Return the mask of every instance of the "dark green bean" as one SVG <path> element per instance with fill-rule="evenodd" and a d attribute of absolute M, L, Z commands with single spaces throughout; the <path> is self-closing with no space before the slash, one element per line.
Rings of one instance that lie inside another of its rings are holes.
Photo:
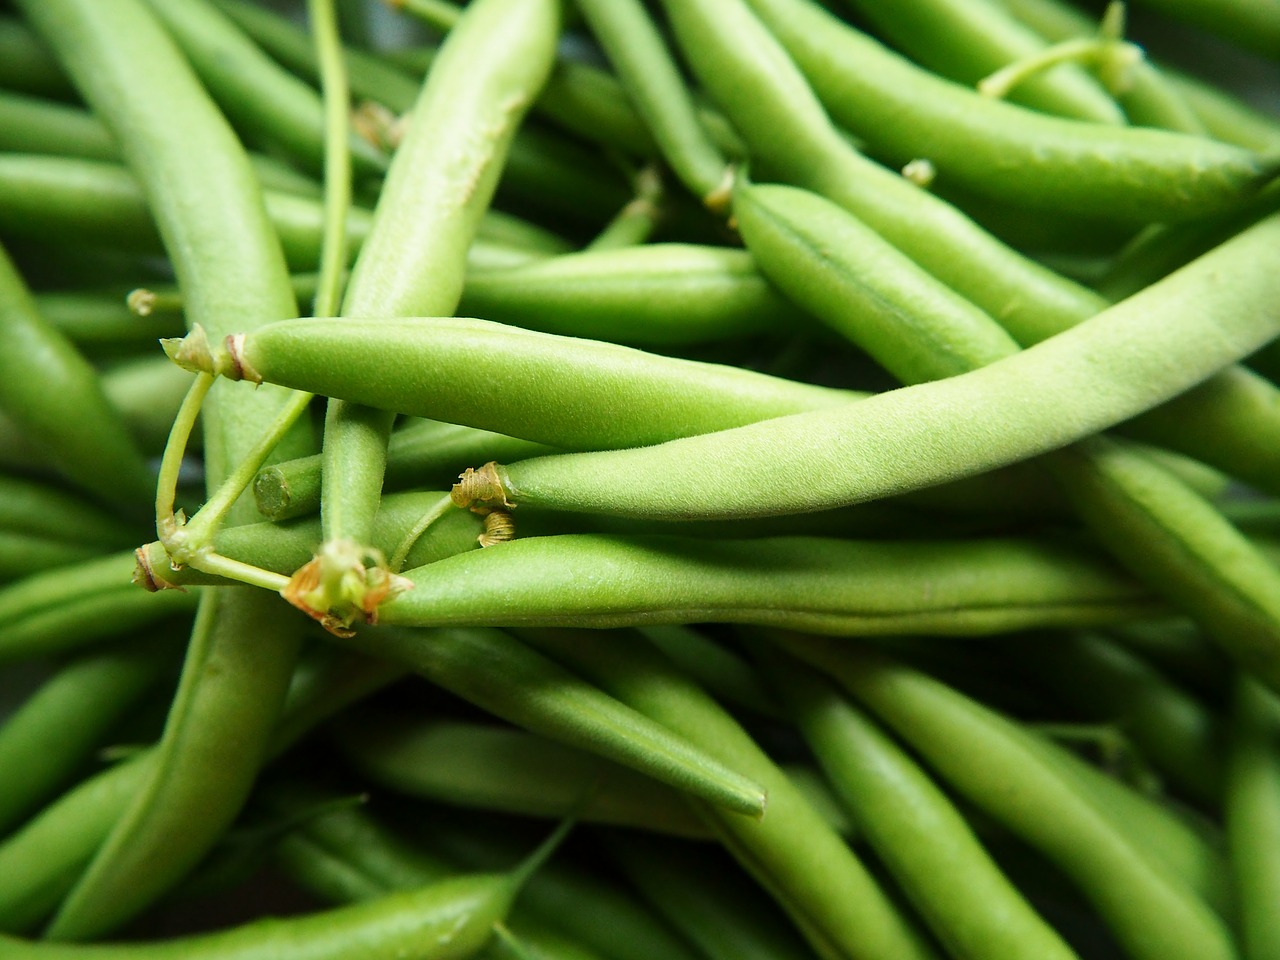
<path fill-rule="evenodd" d="M 779 911 L 727 863 L 701 849 L 655 837 L 639 837 L 618 831 L 599 832 L 612 859 L 619 864 L 627 879 L 640 890 L 641 896 L 710 960 L 807 960 L 813 955 Z"/>
<path fill-rule="evenodd" d="M 57 469 L 86 491 L 126 513 L 135 513 L 150 500 L 153 477 L 120 417 L 107 401 L 87 360 L 39 314 L 28 290 L 4 250 L 0 247 L 0 405 Z"/>
<path fill-rule="evenodd" d="M 137 531 L 129 524 L 72 494 L 26 479 L 0 474 L 0 531 L 21 532 L 70 541 L 87 547 L 118 548 L 128 545 L 136 537 Z"/>
<path fill-rule="evenodd" d="M 1276 816 L 1280 794 L 1280 710 L 1274 693 L 1243 676 L 1239 676 L 1235 690 L 1229 750 L 1225 818 L 1239 908 L 1239 927 L 1244 947 L 1243 956 L 1251 960 L 1273 956 L 1280 945 L 1280 925 L 1273 905 L 1280 890 L 1280 873 L 1273 853 L 1280 841 L 1280 819 Z"/>
<path fill-rule="evenodd" d="M 578 809 L 584 821 L 617 824 L 688 837 L 706 837 L 706 830 L 674 790 L 595 756 L 522 732 L 483 725 L 436 720 L 425 722 L 399 717 L 346 719 L 337 727 L 338 743 L 347 760 L 374 782 L 412 796 L 466 808 L 505 812 L 534 817 L 560 818 Z"/>
<path fill-rule="evenodd" d="M 1188 24 L 1246 47 L 1273 59 L 1280 57 L 1280 12 L 1272 2 L 1257 3 L 1252 0 L 1143 0 L 1137 5 L 1151 8 Z"/>
<path fill-rule="evenodd" d="M 0 150 L 78 156 L 91 159 L 112 160 L 118 158 L 118 148 L 104 127 L 83 110 L 59 102 L 0 92 Z"/>
<path fill-rule="evenodd" d="M 64 666 L 0 726 L 0 778 L 7 784 L 0 796 L 0 835 L 5 834 L 67 780 L 101 742 L 104 735 L 158 680 L 174 659 L 154 640 L 149 638 L 86 654 Z M 176 649 L 173 637 L 159 638 Z"/>
<path fill-rule="evenodd" d="M 22 11 L 52 46 L 85 98 L 112 131 L 146 195 L 187 300 L 187 317 L 220 334 L 225 323 L 237 323 L 251 305 L 266 317 L 289 316 L 295 309 L 281 248 L 265 214 L 256 178 L 237 140 L 160 27 L 136 0 L 24 2 Z M 199 614 L 155 769 L 138 791 L 59 910 L 49 933 L 64 938 L 92 936 L 123 922 L 141 910 L 202 856 L 237 812 L 251 785 L 301 645 L 299 626 L 269 595 L 208 591 Z M 213 489 L 240 462 L 289 398 L 283 390 L 232 399 L 215 390 L 203 409 L 205 472 Z M 283 444 L 282 454 L 306 451 L 301 437 Z M 252 505 L 244 504 L 232 517 L 252 517 Z"/>
<path fill-rule="evenodd" d="M 1041 760 L 1030 736 L 1020 727 L 936 681 L 891 660 L 844 643 L 836 647 L 823 638 L 788 635 L 783 646 L 827 672 L 907 742 L 951 787 L 1053 860 L 1085 894 L 1129 953 L 1135 957 L 1231 958 L 1236 954 L 1227 926 L 1189 888 L 1148 857 L 1108 821 L 1057 766 Z"/>
<path fill-rule="evenodd" d="M 25 25 L 8 15 L 0 16 L 0 85 L 6 89 L 42 96 L 66 96 L 74 92 L 64 73 L 46 45 Z"/>
<path fill-rule="evenodd" d="M 738 769 L 746 771 L 768 789 L 769 809 L 764 821 L 755 822 L 702 805 L 697 808 L 732 854 L 784 909 L 815 950 L 824 957 L 908 958 L 933 956 L 933 952 L 888 899 L 857 858 L 733 718 L 654 650 L 638 642 L 618 644 L 616 638 L 579 631 L 529 631 L 524 634 L 534 644 L 650 717 L 672 728 Z"/>

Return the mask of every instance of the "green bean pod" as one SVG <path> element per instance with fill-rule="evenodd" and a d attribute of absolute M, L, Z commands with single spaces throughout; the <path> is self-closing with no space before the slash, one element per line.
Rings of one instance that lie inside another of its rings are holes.
<path fill-rule="evenodd" d="M 1251 352 L 1280 333 L 1280 320 L 1269 307 L 1280 295 L 1276 273 L 1257 268 L 1280 243 L 1280 217 L 1254 227 L 1153 286 L 1052 339 L 968 373 L 889 392 L 852 404 L 641 448 L 536 458 L 505 467 L 485 468 L 490 492 L 511 503 L 674 519 L 745 517 L 818 510 L 927 486 L 1044 453 L 1103 430 L 1163 402 Z M 709 498 L 705 473 L 690 464 L 714 464 L 720 480 Z"/>
<path fill-rule="evenodd" d="M 0 836 L 6 833 L 68 778 L 101 742 L 108 729 L 154 686 L 172 659 L 152 637 L 89 653 L 65 665 L 0 725 L 0 777 L 7 785 L 0 797 Z M 167 645 L 176 646 L 172 637 L 161 637 Z"/>
<path fill-rule="evenodd" d="M 1128 218 L 1138 222 L 1184 220 L 1228 210 L 1243 201 L 1275 172 L 1270 163 L 1242 149 L 1203 138 L 1159 130 L 1085 124 L 1041 115 L 985 97 L 922 71 L 874 41 L 803 0 L 749 0 L 752 6 L 793 56 L 835 118 L 878 150 L 902 161 L 927 156 L 939 171 L 939 182 L 950 177 L 976 191 L 991 193 L 1036 208 Z"/>
<path fill-rule="evenodd" d="M 103 126 L 83 110 L 58 102 L 3 92 L 0 96 L 0 150 L 43 154 L 70 155 L 92 159 L 113 160 L 118 157 L 118 149 L 110 135 Z"/>
<path fill-rule="evenodd" d="M 1239 906 L 1239 925 L 1243 942 L 1243 956 L 1250 960 L 1272 957 L 1280 946 L 1280 926 L 1273 908 L 1280 882 L 1275 853 L 1280 847 L 1280 821 L 1276 814 L 1280 788 L 1280 711 L 1273 693 L 1241 675 L 1234 691 L 1226 789 L 1226 826 Z"/>
<path fill-rule="evenodd" d="M 606 849 L 628 879 L 651 905 L 711 960 L 807 960 L 813 954 L 772 904 L 727 862 L 684 844 L 612 831 L 603 837 Z"/>
<path fill-rule="evenodd" d="M 934 0 L 905 7 L 889 7 L 862 0 L 854 0 L 849 5 L 855 7 L 886 39 L 926 68 L 958 83 L 970 86 L 1007 64 L 1039 53 L 1046 43 L 1002 9 L 998 3 L 968 2 L 964 0 Z M 1078 66 L 1062 63 L 1019 84 L 1007 95 L 1010 101 L 1050 114 L 1098 123 L 1118 125 L 1125 123 L 1125 116 L 1099 84 Z"/>
<path fill-rule="evenodd" d="M 554 625 L 599 627 L 718 621 L 780 625 L 838 635 L 910 634 L 974 635 L 1041 626 L 1123 622 L 1153 610 L 1148 593 L 1088 556 L 1052 545 L 1010 540 L 863 542 L 804 537 L 706 541 L 676 537 L 572 534 L 521 539 L 405 572 L 414 587 L 382 607 L 380 622 L 389 625 Z"/>
<path fill-rule="evenodd" d="M 34 301 L 4 250 L 0 247 L 0 405 L 57 468 L 85 491 L 127 513 L 134 513 L 150 499 L 153 477 L 117 412 L 108 403 L 87 360 L 37 312 Z"/>
<path fill-rule="evenodd" d="M 158 942 L 105 945 L 77 945 L 31 942 L 0 935 L 0 949 L 15 960 L 211 960 L 251 960 L 264 956 L 304 956 L 311 960 L 462 960 L 477 953 L 491 938 L 494 924 L 505 916 L 517 890 L 508 874 L 460 876 L 412 891 L 386 894 L 378 899 L 296 918 L 257 920 L 229 930 Z"/>
<path fill-rule="evenodd" d="M 782 328 L 796 319 L 799 311 L 777 294 L 760 275 L 749 255 L 740 250 L 683 244 L 650 244 L 619 249 L 586 252 L 556 257 L 509 270 L 469 273 L 459 306 L 460 313 L 545 332 L 641 346 L 687 344 L 740 337 Z"/>
<path fill-rule="evenodd" d="M 1020 895 L 986 852 L 964 818 L 923 769 L 822 676 L 766 651 L 761 660 L 829 779 L 877 853 L 952 957 L 990 960 L 1041 957 L 1075 958 L 1076 954 Z"/>
<path fill-rule="evenodd" d="M 34 95 L 50 97 L 64 97 L 74 92 L 64 72 L 48 48 L 28 26 L 7 15 L 0 18 L 0 87 Z"/>
<path fill-rule="evenodd" d="M 844 407 L 862 395 L 775 378 L 734 367 L 667 358 L 624 347 L 545 334 L 475 319 L 443 318 L 387 318 L 370 328 L 358 320 L 324 318 L 280 322 L 228 342 L 228 351 L 209 351 L 197 336 L 165 346 L 180 364 L 253 381 L 267 381 L 394 412 L 445 420 L 573 450 L 632 446 L 712 431 L 803 410 Z"/>
<path fill-rule="evenodd" d="M 133 526 L 113 516 L 75 495 L 28 479 L 0 474 L 0 530 L 25 533 L 65 540 L 91 548 L 119 548 L 127 545 L 136 537 L 137 531 Z"/>
<path fill-rule="evenodd" d="M 561 818 L 578 810 L 583 821 L 627 826 L 687 837 L 706 838 L 706 828 L 689 810 L 679 793 L 636 773 L 586 753 L 522 732 L 487 725 L 437 720 L 413 722 L 410 717 L 360 717 L 345 719 L 337 728 L 338 746 L 348 761 L 373 782 L 414 797 L 471 809 L 512 813 L 530 817 Z"/>
<path fill-rule="evenodd" d="M 1233 939 L 1224 922 L 1186 887 L 1134 847 L 1055 766 L 1039 761 L 1037 749 L 1026 744 L 1031 738 L 1021 728 L 931 678 L 885 658 L 847 645 L 833 646 L 823 638 L 788 635 L 782 646 L 828 673 L 908 743 L 950 786 L 1053 860 L 1071 878 L 1098 911 L 1126 950 L 1135 958 L 1235 958 Z"/>
<path fill-rule="evenodd" d="M 723 708 L 654 650 L 639 642 L 617 643 L 617 638 L 580 631 L 522 631 L 522 637 L 636 709 L 685 736 L 767 787 L 770 811 L 763 821 L 755 822 L 700 804 L 696 808 L 732 855 L 781 906 L 819 956 L 837 958 L 921 958 L 935 955 L 910 921 L 900 913 L 843 840 L 827 824 L 739 724 Z"/>
<path fill-rule="evenodd" d="M 129 582 L 134 561 L 132 552 L 123 552 L 32 575 L 0 587 L 0 620 L 6 627 L 0 634 L 0 661 L 23 659 L 74 649 L 100 639 L 126 633 L 133 629 L 194 609 L 197 596 L 173 591 L 172 596 L 148 598 Z M 147 598 L 160 603 L 146 603 Z"/>

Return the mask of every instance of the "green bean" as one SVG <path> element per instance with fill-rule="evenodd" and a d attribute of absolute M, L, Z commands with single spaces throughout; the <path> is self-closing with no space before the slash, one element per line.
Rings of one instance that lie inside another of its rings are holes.
<path fill-rule="evenodd" d="M 693 102 L 678 68 L 672 59 L 659 32 L 639 0 L 578 0 L 577 4 L 621 79 L 625 89 L 662 150 L 664 158 L 688 189 L 714 211 L 723 209 L 727 196 L 727 162 L 700 124 Z"/>
<path fill-rule="evenodd" d="M 829 674 L 907 742 L 951 787 L 1053 860 L 1085 894 L 1126 950 L 1134 957 L 1228 958 L 1237 955 L 1225 924 L 1184 885 L 1144 855 L 1106 819 L 1057 767 L 1039 760 L 1038 749 L 1027 745 L 1028 735 L 1016 725 L 928 677 L 885 658 L 844 644 L 837 648 L 820 638 L 790 635 L 783 646 Z"/>
<path fill-rule="evenodd" d="M 30 575 L 0 588 L 0 621 L 6 625 L 0 636 L 0 661 L 23 659 L 69 650 L 186 612 L 194 608 L 197 596 L 173 591 L 171 596 L 148 598 L 128 581 L 135 559 L 130 551 Z"/>
<path fill-rule="evenodd" d="M 828 680 L 775 655 L 763 657 L 763 663 L 808 743 L 870 843 L 952 956 L 994 960 L 998 957 L 1076 957 L 1074 953 L 1022 897 L 992 861 L 959 812 L 923 770 L 863 713 L 846 701 Z"/>
<path fill-rule="evenodd" d="M 459 307 L 460 313 L 546 332 L 642 346 L 693 343 L 732 338 L 779 329 L 794 319 L 798 312 L 766 283 L 745 251 L 687 244 L 651 244 L 611 250 L 592 251 L 556 257 L 511 270 L 469 273 Z"/>
<path fill-rule="evenodd" d="M 0 87 L 39 96 L 62 97 L 74 92 L 56 60 L 45 45 L 28 27 L 11 16 L 0 16 Z"/>
<path fill-rule="evenodd" d="M 0 796 L 0 834 L 4 834 L 65 781 L 101 742 L 106 731 L 157 682 L 162 671 L 170 665 L 170 658 L 152 637 L 86 654 L 64 666 L 0 726 L 0 766 L 7 789 Z M 173 638 L 161 637 L 168 644 Z"/>
<path fill-rule="evenodd" d="M 1221 749 L 1225 739 L 1220 721 L 1209 709 L 1165 678 L 1143 659 L 1096 635 L 1078 634 L 1031 647 L 1023 654 L 1037 675 L 1059 696 L 1090 720 L 1116 723 L 1154 765 L 1175 784 L 1177 789 L 1199 805 L 1214 808 L 1221 802 L 1223 773 Z"/>
<path fill-rule="evenodd" d="M 412 891 L 388 894 L 375 900 L 286 920 L 272 919 L 254 921 L 229 930 L 160 942 L 92 946 L 27 942 L 0 936 L 0 948 L 15 960 L 170 960 L 252 960 L 256 957 L 292 955 L 313 960 L 457 960 L 474 955 L 491 938 L 493 924 L 505 916 L 518 886 L 507 874 L 461 876 Z"/>
<path fill-rule="evenodd" d="M 128 544 L 137 534 L 130 525 L 75 495 L 26 479 L 0 474 L 0 528 L 6 532 L 21 532 L 70 541 L 88 548 L 118 548 Z"/>
<path fill-rule="evenodd" d="M 813 955 L 773 905 L 728 865 L 701 849 L 691 850 L 688 845 L 652 837 L 638 838 L 614 830 L 604 837 L 604 845 L 625 875 L 647 901 L 710 960 L 806 960 Z"/>
<path fill-rule="evenodd" d="M 1228 757 L 1225 820 L 1239 906 L 1239 927 L 1243 944 L 1243 956 L 1251 960 L 1273 956 L 1280 942 L 1280 930 L 1273 907 L 1280 882 L 1274 852 L 1280 842 L 1280 825 L 1275 812 L 1280 790 L 1280 769 L 1277 734 L 1280 729 L 1280 713 L 1273 693 L 1241 675 L 1235 688 Z"/>
<path fill-rule="evenodd" d="M 948 79 L 971 86 L 1008 63 L 1033 56 L 1045 47 L 1044 41 L 1013 19 L 996 4 L 960 2 L 949 0 L 912 5 L 911 9 L 888 8 L 861 0 L 852 3 L 887 39 L 918 62 Z M 1061 64 L 1020 84 L 1009 94 L 1009 100 L 1050 114 L 1101 123 L 1122 124 L 1125 118 L 1110 96 L 1101 89 L 1096 81 L 1075 65 Z"/>
<path fill-rule="evenodd" d="M 143 317 L 128 308 L 124 295 L 118 292 L 73 292 L 57 291 L 35 294 L 37 307 L 55 327 L 82 350 L 92 350 L 98 358 L 116 349 L 136 352 L 153 347 L 157 338 L 180 335 L 183 329 L 181 314 L 167 311 L 149 312 Z"/>
<path fill-rule="evenodd" d="M 640 633 L 687 674 L 720 700 L 765 716 L 780 716 L 780 710 L 773 696 L 749 663 L 735 653 L 694 629 L 684 625 L 649 625 L 636 628 Z"/>
<path fill-rule="evenodd" d="M 23 12 L 55 50 L 85 97 L 119 140 L 124 157 L 141 182 L 188 302 L 187 317 L 217 332 L 226 323 L 237 323 L 251 304 L 266 317 L 288 316 L 294 308 L 282 251 L 265 215 L 254 175 L 234 135 L 155 21 L 134 1 L 24 3 Z M 48 932 L 62 938 L 91 936 L 124 921 L 148 905 L 174 879 L 195 863 L 235 814 L 249 790 L 301 644 L 298 625 L 267 596 L 209 591 L 201 607 L 153 776 L 139 790 L 60 909 Z M 211 396 L 204 409 L 206 476 L 214 488 L 248 452 L 288 398 L 281 390 L 246 398 Z M 281 453 L 299 448 L 291 440 Z"/>
<path fill-rule="evenodd" d="M 770 811 L 763 821 L 755 822 L 702 805 L 696 807 L 731 853 L 787 913 L 819 955 L 831 957 L 928 957 L 934 953 L 888 899 L 845 843 L 832 831 L 735 720 L 659 654 L 639 643 L 618 644 L 615 639 L 577 631 L 531 631 L 524 634 L 535 645 L 642 712 L 694 741 L 722 760 L 747 773 L 767 787 Z"/>
<path fill-rule="evenodd" d="M 1171 70 L 1168 77 L 1174 88 L 1187 102 L 1211 135 L 1218 139 L 1261 153 L 1273 152 L 1280 147 L 1280 124 L 1274 116 L 1254 109 L 1230 94 L 1186 74 Z"/>
<path fill-rule="evenodd" d="M 0 247 L 0 405 L 51 463 L 81 488 L 125 513 L 136 513 L 140 505 L 148 502 L 153 477 L 119 416 L 106 399 L 87 360 L 39 314 L 28 290 L 4 250 Z"/>
<path fill-rule="evenodd" d="M 374 782 L 413 796 L 467 808 L 507 812 L 534 817 L 563 817 L 579 808 L 582 820 L 636 827 L 680 836 L 705 837 L 705 828 L 688 810 L 678 792 L 592 755 L 522 732 L 483 725 L 437 720 L 416 723 L 406 718 L 363 718 L 345 720 L 337 728 L 338 744 L 346 758 Z"/>
<path fill-rule="evenodd" d="M 436 684 L 491 713 L 532 732 L 635 769 L 674 788 L 747 815 L 760 816 L 764 805 L 758 785 L 713 761 L 706 754 L 596 690 L 500 631 L 473 628 L 438 631 L 367 630 L 348 643 L 364 653 L 404 664 Z"/>
<path fill-rule="evenodd" d="M 741 517 L 811 511 L 922 487 L 1046 452 L 1097 432 L 1156 405 L 1275 337 L 1276 321 L 1266 317 L 1277 292 L 1257 265 L 1280 232 L 1280 218 L 1266 220 L 1157 284 L 1055 338 L 966 374 L 885 393 L 847 406 L 801 414 L 644 448 L 542 457 L 484 470 L 490 493 L 512 503 L 675 519 Z M 688 465 L 713 462 L 726 481 L 709 499 L 704 474 Z M 796 479 L 822 476 L 821 485 Z"/>
<path fill-rule="evenodd" d="M 632 892 L 598 874 L 575 868 L 571 862 L 554 859 L 530 879 L 520 901 L 530 909 L 555 922 L 582 942 L 614 960 L 650 960 L 656 956 L 673 960 L 694 960 L 692 948 L 636 901 Z M 495 832 L 487 815 L 482 819 L 463 811 L 439 811 L 434 817 L 413 819 L 414 835 L 445 856 L 471 870 L 491 870 L 513 861 L 521 849 L 510 831 Z"/>
<path fill-rule="evenodd" d="M 1230 40 L 1273 59 L 1280 55 L 1280 13 L 1272 3 L 1255 3 L 1248 0 L 1142 0 L 1139 6 L 1149 7 L 1207 32 Z"/>
<path fill-rule="evenodd" d="M 1138 221 L 1190 219 L 1234 207 L 1272 175 L 1269 164 L 1246 151 L 1210 140 L 1161 130 L 1087 125 L 1037 114 L 981 96 L 923 72 L 850 27 L 840 26 L 816 6 L 794 0 L 749 0 L 797 61 L 838 122 L 897 160 L 927 157 L 940 170 L 940 182 L 950 177 L 978 192 L 995 193 L 1035 208 L 1095 213 Z"/>
<path fill-rule="evenodd" d="M 1151 610 L 1150 600 L 1134 585 L 1087 556 L 1058 547 L 1026 541 L 859 542 L 803 536 L 708 542 L 672 536 L 570 535 L 524 538 L 486 550 L 463 555 L 404 573 L 415 586 L 383 606 L 379 622 L 391 625 L 551 625 L 600 627 L 714 621 L 783 625 L 841 636 L 922 632 L 968 636 L 1037 626 L 1103 624 L 1127 621 Z M 582 590 L 583 582 L 606 584 L 608 589 Z"/>
<path fill-rule="evenodd" d="M 118 158 L 118 149 L 104 127 L 83 110 L 62 103 L 9 93 L 0 93 L 0 150 L 80 156 L 91 159 L 112 160 Z"/>
<path fill-rule="evenodd" d="M 22 532 L 0 530 L 0 581 L 9 581 L 26 575 L 71 565 L 94 558 L 100 554 L 99 548 L 73 543 L 63 539 Z"/>
<path fill-rule="evenodd" d="M 186 368 L 277 383 L 394 412 L 435 417 L 542 443 L 581 449 L 626 447 L 721 429 L 797 411 L 847 406 L 858 394 L 789 381 L 732 367 L 666 358 L 623 347 L 539 333 L 480 320 L 443 318 L 387 318 L 368 330 L 359 320 L 326 319 L 279 322 L 228 343 L 234 355 L 211 351 L 198 335 L 165 347 Z M 369 378 L 367 362 L 376 357 L 380 377 Z M 625 419 L 612 404 L 626 403 Z M 344 357 L 341 365 L 331 362 L 336 350 Z M 566 376 L 570 368 L 574 373 L 572 390 Z"/>

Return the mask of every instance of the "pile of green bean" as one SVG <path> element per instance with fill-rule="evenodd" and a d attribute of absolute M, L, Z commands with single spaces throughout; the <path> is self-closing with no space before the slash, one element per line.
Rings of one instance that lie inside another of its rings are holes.
<path fill-rule="evenodd" d="M 18 960 L 434 960 L 805 960 L 1267 960 L 1280 955 L 1280 117 L 1243 99 L 1280 99 L 1280 11 L 1258 0 L 1140 0 L 1087 11 L 1062 0 L 386 0 L 17 0 L 0 6 L 0 957 Z M 1213 85 L 1138 45 L 1200 46 L 1221 68 Z"/>

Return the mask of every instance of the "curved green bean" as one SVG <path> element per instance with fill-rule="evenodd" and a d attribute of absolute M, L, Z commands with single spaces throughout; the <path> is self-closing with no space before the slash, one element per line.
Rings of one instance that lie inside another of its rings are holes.
<path fill-rule="evenodd" d="M 843 644 L 836 648 L 824 638 L 789 635 L 783 642 L 784 648 L 825 671 L 897 733 L 957 791 L 1052 859 L 1092 902 L 1126 950 L 1136 958 L 1233 958 L 1237 954 L 1227 925 L 1185 885 L 1134 847 L 1055 766 L 1040 761 L 1028 735 L 1019 727 L 929 677 L 880 656 Z"/>

